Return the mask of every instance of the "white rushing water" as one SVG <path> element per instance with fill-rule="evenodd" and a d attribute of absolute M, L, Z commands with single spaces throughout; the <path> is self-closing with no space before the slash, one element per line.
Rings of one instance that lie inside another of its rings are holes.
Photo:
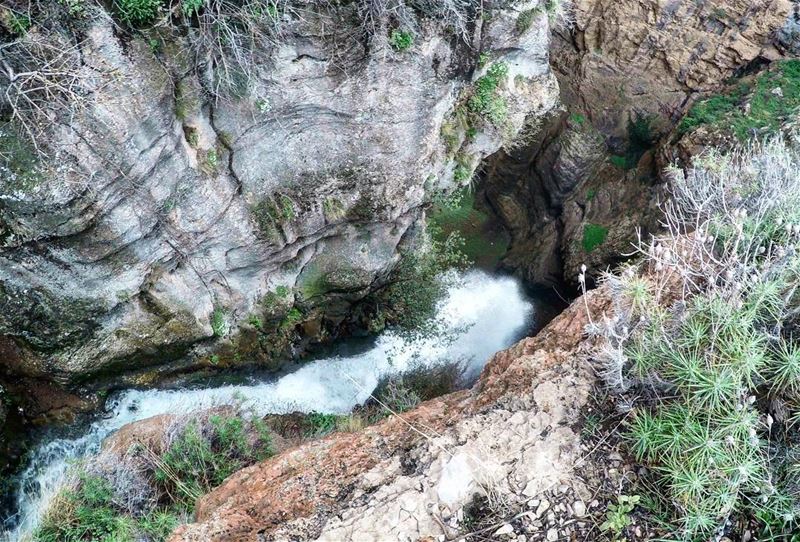
<path fill-rule="evenodd" d="M 109 415 L 92 423 L 78 438 L 52 440 L 41 445 L 32 456 L 30 463 L 21 476 L 17 505 L 19 526 L 6 536 L 12 541 L 19 540 L 34 529 L 52 496 L 56 491 L 71 461 L 97 452 L 104 438 L 126 424 L 164 413 L 184 413 L 224 404 L 241 403 L 259 415 L 297 411 L 307 412 L 346 413 L 366 401 L 381 379 L 418 365 L 429 366 L 461 359 L 465 364 L 467 376 L 476 376 L 491 355 L 515 342 L 530 326 L 533 308 L 513 278 L 495 277 L 473 270 L 454 283 L 438 306 L 434 335 L 411 341 L 392 331 L 384 332 L 367 352 L 352 356 L 337 356 L 311 361 L 289 374 L 240 385 L 225 385 L 213 388 L 166 390 L 126 390 L 109 403 Z"/>

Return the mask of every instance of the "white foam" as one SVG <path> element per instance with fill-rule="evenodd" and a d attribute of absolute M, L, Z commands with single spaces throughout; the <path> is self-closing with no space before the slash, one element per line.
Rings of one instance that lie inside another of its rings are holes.
<path fill-rule="evenodd" d="M 321 359 L 307 363 L 297 370 L 277 379 L 245 385 L 228 385 L 205 389 L 159 390 L 127 390 L 112 402 L 110 415 L 93 423 L 82 436 L 72 439 L 57 439 L 40 446 L 33 455 L 30 464 L 22 474 L 18 502 L 19 526 L 9 535 L 13 542 L 34 529 L 53 494 L 63 478 L 70 460 L 96 453 L 104 438 L 126 424 L 160 414 L 188 412 L 222 404 L 240 402 L 258 414 L 302 412 L 346 413 L 365 401 L 383 377 L 406 370 L 413 365 L 433 366 L 439 363 L 460 360 L 465 363 L 468 376 L 476 376 L 491 355 L 513 343 L 526 330 L 532 316 L 532 306 L 525 298 L 515 279 L 492 277 L 480 271 L 472 271 L 456 281 L 437 308 L 436 335 L 410 341 L 399 334 L 389 331 L 382 334 L 371 349 L 359 355 Z"/>

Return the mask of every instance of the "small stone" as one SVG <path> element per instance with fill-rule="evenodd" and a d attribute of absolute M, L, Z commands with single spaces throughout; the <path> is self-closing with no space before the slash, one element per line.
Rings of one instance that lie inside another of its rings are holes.
<path fill-rule="evenodd" d="M 577 517 L 583 517 L 586 513 L 586 506 L 583 501 L 579 500 L 574 502 L 572 506 L 574 515 Z"/>
<path fill-rule="evenodd" d="M 771 90 L 771 94 L 773 94 L 773 95 L 781 98 L 784 97 L 784 94 L 781 87 L 776 87 Z"/>
<path fill-rule="evenodd" d="M 557 541 L 559 536 L 558 533 L 557 529 L 552 528 L 547 531 L 546 538 L 549 542 L 553 542 Z"/>
<path fill-rule="evenodd" d="M 540 502 L 540 500 L 538 499 L 534 499 L 529 501 L 528 500 L 527 507 L 531 509 L 535 509 L 539 506 Z"/>
<path fill-rule="evenodd" d="M 550 505 L 549 501 L 545 499 L 541 501 L 536 510 L 536 517 L 540 517 L 549 509 Z"/>
<path fill-rule="evenodd" d="M 508 535 L 513 533 L 514 531 L 513 526 L 510 524 L 505 524 L 495 531 L 494 534 L 495 536 Z"/>
<path fill-rule="evenodd" d="M 595 508 L 599 506 L 599 501 L 595 499 L 596 500 L 592 500 L 590 504 L 590 508 Z"/>
<path fill-rule="evenodd" d="M 527 536 L 523 534 L 521 534 L 516 537 L 517 542 L 527 542 Z"/>

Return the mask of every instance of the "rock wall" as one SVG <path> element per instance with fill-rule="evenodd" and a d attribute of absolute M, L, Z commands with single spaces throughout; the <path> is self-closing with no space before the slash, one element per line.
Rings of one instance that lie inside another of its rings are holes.
<path fill-rule="evenodd" d="M 728 78 L 755 64 L 767 62 L 792 54 L 794 5 L 790 0 L 775 0 L 708 2 L 637 0 L 575 0 L 575 24 L 571 31 L 559 31 L 552 42 L 551 63 L 560 83 L 564 113 L 551 120 L 546 130 L 528 146 L 510 153 L 501 152 L 491 159 L 486 181 L 493 206 L 512 232 L 512 247 L 504 263 L 534 283 L 557 284 L 563 280 L 574 283 L 580 266 L 586 262 L 595 272 L 614 260 L 617 254 L 629 252 L 638 226 L 645 231 L 657 225 L 657 203 L 661 188 L 660 168 L 653 159 L 653 152 L 697 96 L 720 89 Z M 587 227 L 604 239 L 598 246 L 586 240 Z"/>
<path fill-rule="evenodd" d="M 78 58 L 86 95 L 72 116 L 58 119 L 45 133 L 50 159 L 37 163 L 34 174 L 21 179 L 13 164 L 5 163 L 0 188 L 0 342 L 16 355 L 2 361 L 5 372 L 72 386 L 112 375 L 118 383 L 145 384 L 156 378 L 147 368 L 178 369 L 219 362 L 269 360 L 273 350 L 260 332 L 262 321 L 293 326 L 303 319 L 343 321 L 351 305 L 380 285 L 419 230 L 425 206 L 434 192 L 453 188 L 455 167 L 474 169 L 482 157 L 496 151 L 529 120 L 544 115 L 558 104 L 557 85 L 549 67 L 549 25 L 543 9 L 524 33 L 514 29 L 516 8 L 498 6 L 470 24 L 468 36 L 458 36 L 434 18 L 409 11 L 414 38 L 411 49 L 399 52 L 388 43 L 394 20 L 380 20 L 379 31 L 369 38 L 361 34 L 355 4 L 298 2 L 297 11 L 284 15 L 282 30 L 271 47 L 258 52 L 257 74 L 247 88 L 231 99 L 209 99 L 204 78 L 185 36 L 178 32 L 124 32 L 107 12 L 95 11 L 58 22 L 55 32 L 34 26 L 27 36 L 46 40 L 68 36 L 70 52 Z M 451 133 L 447 146 L 441 137 L 442 125 L 469 96 L 473 83 L 496 61 L 509 66 L 499 89 L 508 104 L 507 124 L 501 129 L 487 124 Z M 16 137 L 5 125 L 4 138 Z M 535 9 L 538 0 L 522 4 Z"/>

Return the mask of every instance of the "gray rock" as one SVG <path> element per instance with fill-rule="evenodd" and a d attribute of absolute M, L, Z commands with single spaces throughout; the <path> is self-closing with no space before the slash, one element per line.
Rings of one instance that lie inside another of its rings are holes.
<path fill-rule="evenodd" d="M 42 360 L 28 360 L 26 371 L 68 384 L 95 374 L 133 372 L 202 354 L 222 340 L 237 338 L 249 315 L 264 313 L 265 300 L 279 288 L 288 288 L 287 302 L 321 310 L 337 321 L 347 317 L 349 307 L 377 287 L 398 261 L 400 249 L 413 243 L 424 222 L 424 208 L 434 190 L 452 190 L 456 155 L 469 156 L 472 169 L 501 146 L 508 135 L 486 124 L 469 141 L 463 129 L 455 135 L 455 150 L 446 145 L 440 133 L 469 85 L 484 73 L 474 68 L 479 51 L 497 51 L 492 60 L 506 62 L 510 71 L 502 92 L 508 103 L 508 131 L 514 134 L 528 118 L 540 117 L 557 106 L 559 89 L 548 65 L 549 30 L 545 16 L 522 35 L 515 31 L 513 9 L 479 24 L 473 51 L 430 19 L 420 19 L 413 49 L 396 53 L 381 34 L 366 47 L 356 28 L 340 28 L 341 35 L 328 34 L 324 17 L 305 10 L 302 18 L 288 20 L 278 46 L 259 52 L 259 70 L 247 91 L 234 100 L 211 100 L 201 92 L 203 81 L 180 63 L 188 47 L 183 36 L 170 36 L 158 59 L 141 37 L 122 38 L 105 12 L 86 22 L 85 41 L 74 40 L 90 88 L 84 108 L 46 133 L 53 155 L 35 185 L 21 188 L 6 176 L 0 181 L 0 333 L 43 353 Z"/>

